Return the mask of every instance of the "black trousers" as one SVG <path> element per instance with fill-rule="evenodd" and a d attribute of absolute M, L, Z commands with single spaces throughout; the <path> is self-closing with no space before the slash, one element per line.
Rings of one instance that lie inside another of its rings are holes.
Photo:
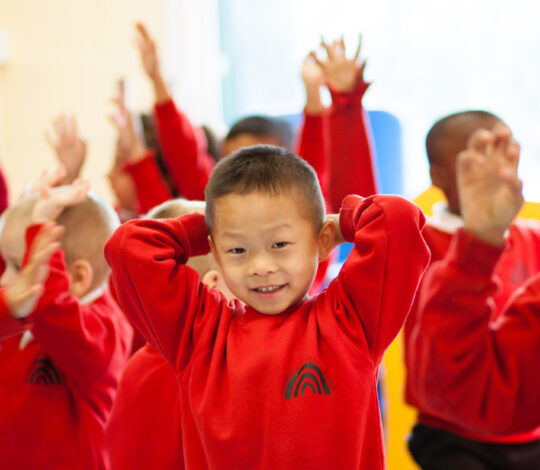
<path fill-rule="evenodd" d="M 417 423 L 413 429 L 409 442 L 409 449 L 414 459 L 423 470 L 540 470 L 540 440 L 524 444 L 491 444 L 467 439 L 446 431 Z"/>

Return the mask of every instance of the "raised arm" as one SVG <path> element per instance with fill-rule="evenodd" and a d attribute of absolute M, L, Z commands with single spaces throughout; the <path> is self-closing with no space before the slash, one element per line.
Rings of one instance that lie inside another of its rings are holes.
<path fill-rule="evenodd" d="M 202 329 L 212 328 L 219 319 L 220 294 L 205 287 L 194 270 L 184 265 L 189 257 L 209 253 L 208 237 L 203 214 L 191 214 L 177 219 L 155 220 L 136 220 L 128 222 L 119 227 L 106 245 L 105 256 L 112 269 L 112 279 L 120 302 L 126 314 L 148 342 L 179 370 L 186 366 Z"/>
<path fill-rule="evenodd" d="M 339 219 L 341 232 L 345 241 L 354 242 L 354 246 L 337 277 L 327 289 L 327 293 L 335 302 L 333 307 L 336 315 L 341 317 L 362 350 L 368 351 L 375 364 L 379 363 L 383 354 L 402 326 L 411 306 L 420 279 L 429 261 L 429 251 L 421 234 L 425 219 L 418 207 L 398 196 L 374 196 L 364 199 L 358 196 L 349 196 L 344 200 Z"/>
<path fill-rule="evenodd" d="M 358 63 L 360 52 L 360 41 L 353 58 L 347 59 L 344 40 L 341 39 L 330 44 L 322 43 L 326 51 L 326 58 L 318 61 L 324 72 L 325 79 L 332 96 L 332 105 L 328 112 L 328 194 L 331 210 L 338 210 L 344 197 L 350 194 L 356 194 L 366 197 L 377 193 L 376 182 L 373 164 L 373 151 L 367 115 L 362 106 L 362 98 L 369 85 L 363 78 L 365 61 Z"/>
<path fill-rule="evenodd" d="M 522 206 L 521 183 L 517 176 L 519 148 L 512 140 L 509 131 L 500 127 L 492 132 L 480 130 L 473 135 L 466 150 L 459 155 L 457 168 L 458 186 L 465 227 L 455 235 L 446 257 L 432 266 L 426 275 L 420 297 L 418 321 L 411 339 L 410 354 L 416 365 L 411 382 L 414 392 L 431 414 L 485 435 L 528 431 L 540 423 L 540 409 L 537 398 L 540 391 L 540 381 L 534 372 L 540 352 L 540 283 L 537 275 L 511 300 L 507 311 L 493 321 L 495 305 L 493 299 L 498 283 L 493 273 L 504 247 L 504 233 Z"/>
<path fill-rule="evenodd" d="M 31 328 L 31 324 L 26 317 L 35 307 L 44 290 L 44 284 L 49 273 L 48 264 L 51 257 L 59 248 L 58 240 L 63 232 L 63 228 L 52 224 L 44 224 L 36 236 L 32 247 L 28 251 L 21 270 L 11 286 L 3 288 L 0 292 L 0 340 L 23 332 Z"/>
<path fill-rule="evenodd" d="M 156 47 L 154 42 L 144 25 L 137 23 L 137 44 L 143 66 L 148 77 L 153 85 L 155 93 L 155 112 L 158 136 L 165 160 L 178 192 L 187 199 L 204 200 L 204 190 L 214 163 L 213 159 L 206 153 L 206 146 L 202 135 L 198 134 L 186 116 L 177 109 L 167 89 L 161 73 Z"/>
<path fill-rule="evenodd" d="M 326 197 L 327 193 L 327 154 L 326 150 L 327 140 L 327 119 L 324 107 L 321 100 L 320 89 L 324 82 L 324 75 L 322 69 L 316 60 L 315 52 L 311 51 L 304 60 L 301 74 L 304 85 L 306 96 L 306 103 L 303 114 L 303 120 L 298 141 L 297 154 L 303 158 L 314 168 L 317 173 L 324 196 Z"/>
<path fill-rule="evenodd" d="M 116 106 L 116 112 L 110 116 L 110 120 L 117 132 L 117 152 L 121 157 L 120 168 L 130 174 L 135 185 L 137 208 L 137 213 L 145 213 L 153 207 L 172 198 L 172 194 L 166 185 L 156 163 L 154 152 L 145 147 L 140 136 L 135 127 L 132 114 L 126 108 L 122 99 L 113 99 L 112 101 Z"/>

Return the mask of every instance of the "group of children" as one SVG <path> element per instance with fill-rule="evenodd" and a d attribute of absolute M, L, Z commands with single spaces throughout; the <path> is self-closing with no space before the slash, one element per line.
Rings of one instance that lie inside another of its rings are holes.
<path fill-rule="evenodd" d="M 306 104 L 295 156 L 292 130 L 280 119 L 254 115 L 234 123 L 219 150 L 210 152 L 211 134 L 193 126 L 172 100 L 161 74 L 155 43 L 142 24 L 137 25 L 137 45 L 144 69 L 155 91 L 154 123 L 156 139 L 142 137 L 120 93 L 111 120 L 118 133 L 110 180 L 117 199 L 116 212 L 78 178 L 87 150 L 73 119 L 58 118 L 48 139 L 63 167 L 42 177 L 31 190 L 3 213 L 0 240 L 3 268 L 0 294 L 0 463 L 2 468 L 101 469 L 385 469 L 384 448 L 377 394 L 378 372 L 385 350 L 404 327 L 408 401 L 420 411 L 409 442 L 411 453 L 422 469 L 540 469 L 540 385 L 533 363 L 539 355 L 540 230 L 514 221 L 523 201 L 518 173 L 519 147 L 500 118 L 483 111 L 467 111 L 442 118 L 430 129 L 426 142 L 432 182 L 444 192 L 448 203 L 427 221 L 418 207 L 399 196 L 377 195 L 369 131 L 361 100 L 367 88 L 358 51 L 347 59 L 343 40 L 325 44 L 325 59 L 311 51 L 302 67 Z M 346 240 L 354 245 L 337 277 L 325 279 L 333 249 Z M 322 85 L 329 88 L 333 104 L 326 110 L 319 95 Z"/>

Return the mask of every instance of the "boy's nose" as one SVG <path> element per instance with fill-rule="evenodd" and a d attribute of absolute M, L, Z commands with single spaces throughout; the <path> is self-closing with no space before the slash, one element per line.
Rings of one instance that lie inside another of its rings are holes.
<path fill-rule="evenodd" d="M 273 273 L 277 270 L 277 266 L 275 262 L 269 254 L 261 253 L 260 254 L 256 254 L 251 257 L 250 270 L 250 274 L 256 276 L 262 276 Z"/>

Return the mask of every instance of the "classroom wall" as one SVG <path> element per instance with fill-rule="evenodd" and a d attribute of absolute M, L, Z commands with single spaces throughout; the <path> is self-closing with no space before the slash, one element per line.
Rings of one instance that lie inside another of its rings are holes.
<path fill-rule="evenodd" d="M 61 113 L 75 114 L 80 131 L 88 141 L 87 161 L 82 173 L 98 192 L 112 199 L 105 176 L 111 162 L 115 134 L 106 116 L 114 109 L 108 102 L 115 90 L 115 82 L 121 77 L 128 77 L 132 89 L 129 97 L 133 105 L 140 110 L 147 110 L 152 104 L 152 94 L 139 63 L 139 58 L 133 43 L 135 21 L 143 19 L 160 43 L 163 36 L 164 0 L 93 0 L 89 2 L 80 0 L 1 0 L 0 5 L 0 28 L 8 32 L 9 53 L 8 62 L 0 66 L 0 161 L 8 180 L 11 200 L 17 197 L 25 182 L 34 178 L 44 169 L 55 165 L 55 158 L 43 136 L 54 117 Z"/>

